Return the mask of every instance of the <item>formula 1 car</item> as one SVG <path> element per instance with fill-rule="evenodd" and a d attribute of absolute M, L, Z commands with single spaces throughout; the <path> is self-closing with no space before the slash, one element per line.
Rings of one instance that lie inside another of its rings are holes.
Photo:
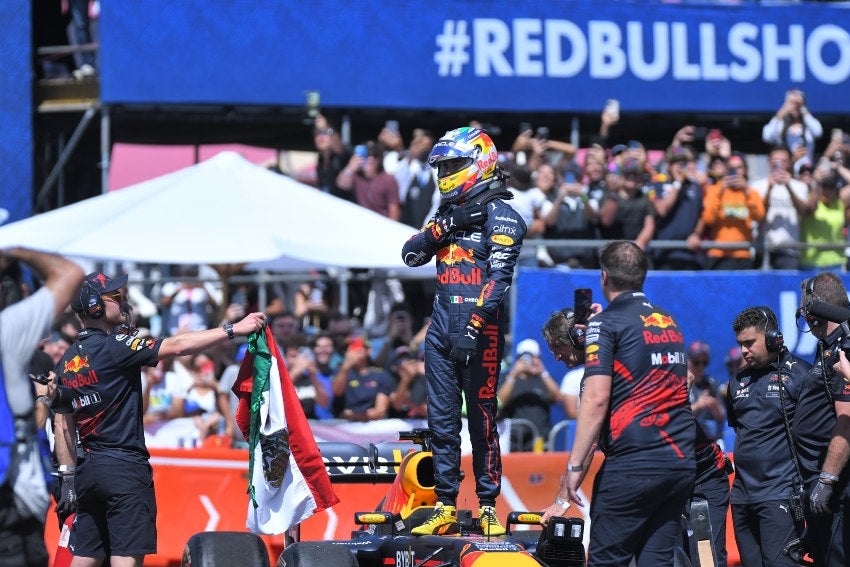
<path fill-rule="evenodd" d="M 375 510 L 355 513 L 355 524 L 361 527 L 353 532 L 350 540 L 326 541 L 295 541 L 288 543 L 277 561 L 277 567 L 384 567 L 450 566 L 461 567 L 484 566 L 537 567 L 584 567 L 586 559 L 583 543 L 584 520 L 577 518 L 554 517 L 543 530 L 540 524 L 540 512 L 512 511 L 507 518 L 505 536 L 485 537 L 472 510 L 458 510 L 459 535 L 410 536 L 410 529 L 428 519 L 436 502 L 433 462 L 430 446 L 431 432 L 425 428 L 399 433 L 399 442 L 371 445 L 366 449 L 352 443 L 318 443 L 333 483 L 389 483 L 389 489 Z M 183 567 L 268 566 L 270 562 L 264 542 L 253 534 L 240 532 L 204 532 L 192 536 L 187 543 L 182 562 Z M 351 472 L 353 467 L 334 467 L 335 462 L 350 465 L 358 454 L 363 460 L 365 472 Z M 400 447 L 407 451 L 399 461 L 391 456 L 401 454 Z M 410 442 L 419 444 L 419 450 L 412 449 Z"/>

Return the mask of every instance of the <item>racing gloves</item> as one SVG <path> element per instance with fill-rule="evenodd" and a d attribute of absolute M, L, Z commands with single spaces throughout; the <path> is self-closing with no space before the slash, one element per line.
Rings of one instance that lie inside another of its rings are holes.
<path fill-rule="evenodd" d="M 829 505 L 833 494 L 833 484 L 822 479 L 818 479 L 813 485 L 809 494 L 809 508 L 811 513 L 815 516 L 821 518 L 831 516 L 833 512 Z"/>
<path fill-rule="evenodd" d="M 470 314 L 470 318 L 462 331 L 460 336 L 455 343 L 451 352 L 451 356 L 456 365 L 464 368 L 469 366 L 478 349 L 478 339 L 486 323 L 486 319 L 483 312 L 474 309 Z"/>
<path fill-rule="evenodd" d="M 430 234 L 433 241 L 438 242 L 448 235 L 456 231 L 464 229 L 474 225 L 481 225 L 487 220 L 487 206 L 482 204 L 470 202 L 455 208 L 444 217 L 437 216 L 430 228 Z"/>
<path fill-rule="evenodd" d="M 61 527 L 69 516 L 76 511 L 77 505 L 77 501 L 74 484 L 75 482 L 75 474 L 72 472 L 61 473 L 61 478 L 60 497 L 56 506 L 56 513 L 58 517 L 60 526 Z"/>

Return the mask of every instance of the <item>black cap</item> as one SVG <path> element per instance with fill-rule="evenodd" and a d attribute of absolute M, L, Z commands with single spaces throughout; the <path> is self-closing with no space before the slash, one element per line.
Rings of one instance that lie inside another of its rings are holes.
<path fill-rule="evenodd" d="M 84 311 L 83 298 L 88 296 L 87 288 L 101 295 L 115 291 L 127 285 L 128 279 L 128 275 L 124 274 L 112 279 L 100 272 L 92 272 L 87 275 L 85 281 L 82 285 L 81 292 L 71 302 L 71 307 L 76 311 L 80 313 Z"/>

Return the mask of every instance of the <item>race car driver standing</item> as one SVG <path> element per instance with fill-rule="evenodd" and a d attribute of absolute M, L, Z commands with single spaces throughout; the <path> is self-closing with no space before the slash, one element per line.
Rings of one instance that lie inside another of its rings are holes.
<path fill-rule="evenodd" d="M 498 165 L 497 151 L 490 137 L 481 129 L 465 127 L 447 132 L 434 147 L 427 162 L 437 170 L 441 203 L 436 213 L 421 231 L 405 243 L 402 254 L 405 263 L 412 267 L 425 265 L 433 256 L 437 258 L 437 282 L 432 317 L 425 344 L 425 369 L 428 397 L 428 422 L 433 435 L 432 446 L 438 502 L 430 519 L 410 531 L 415 535 L 458 533 L 456 500 L 460 484 L 460 447 L 462 392 L 465 396 L 469 432 L 473 454 L 473 470 L 480 507 L 479 518 L 484 535 L 495 536 L 506 532 L 495 515 L 495 501 L 500 492 L 501 463 L 495 419 L 497 411 L 496 393 L 504 342 L 504 318 L 503 301 L 509 288 L 526 228 L 524 221 L 504 200 L 511 198 Z"/>

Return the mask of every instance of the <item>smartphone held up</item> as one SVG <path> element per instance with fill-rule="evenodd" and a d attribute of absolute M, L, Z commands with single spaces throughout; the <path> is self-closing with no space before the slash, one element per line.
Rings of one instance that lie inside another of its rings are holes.
<path fill-rule="evenodd" d="M 587 325 L 591 312 L 591 307 L 593 302 L 592 295 L 592 290 L 589 288 L 577 288 L 574 292 L 574 302 L 575 324 Z"/>

